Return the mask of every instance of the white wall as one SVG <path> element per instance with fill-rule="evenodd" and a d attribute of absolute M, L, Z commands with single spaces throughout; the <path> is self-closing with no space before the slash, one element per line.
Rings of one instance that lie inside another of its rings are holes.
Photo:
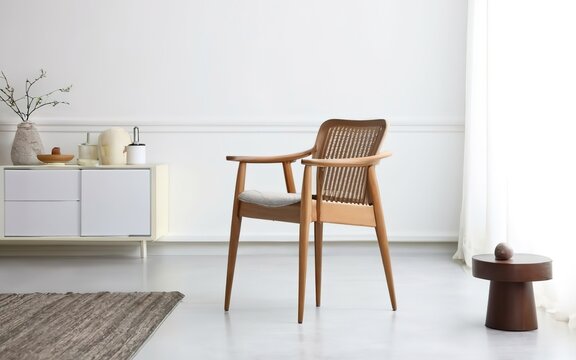
<path fill-rule="evenodd" d="M 142 140 L 149 145 L 149 161 L 171 164 L 171 239 L 224 240 L 228 231 L 235 167 L 224 161 L 225 154 L 257 154 L 293 152 L 310 147 L 318 125 L 327 118 L 387 118 L 392 125 L 385 147 L 396 154 L 381 165 L 380 176 L 390 237 L 399 240 L 451 240 L 457 235 L 461 180 L 463 130 L 466 2 L 459 0 L 281 0 L 141 1 L 98 0 L 0 1 L 2 44 L 0 67 L 17 86 L 42 67 L 49 72 L 41 86 L 48 90 L 71 83 L 75 86 L 67 98 L 72 105 L 41 110 L 32 119 L 39 124 L 46 148 L 59 145 L 65 151 L 74 152 L 85 131 L 99 131 L 111 126 L 142 126 Z M 294 225 L 246 221 L 244 228 L 245 238 L 271 240 L 295 239 Z M 3 105 L 0 109 L 0 163 L 9 163 L 9 151 L 17 118 Z M 327 239 L 361 239 L 373 236 L 365 228 L 328 227 Z M 271 175 L 264 174 L 261 169 L 250 168 L 249 185 L 270 187 L 274 179 L 282 180 L 279 170 L 270 167 Z"/>

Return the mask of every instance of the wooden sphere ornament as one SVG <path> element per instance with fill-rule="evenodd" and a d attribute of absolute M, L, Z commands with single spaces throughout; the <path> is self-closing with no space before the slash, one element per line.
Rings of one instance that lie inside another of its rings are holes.
<path fill-rule="evenodd" d="M 510 247 L 505 243 L 499 243 L 495 248 L 494 252 L 495 258 L 496 260 L 500 260 L 502 261 L 511 259 L 514 253 L 512 248 Z"/>

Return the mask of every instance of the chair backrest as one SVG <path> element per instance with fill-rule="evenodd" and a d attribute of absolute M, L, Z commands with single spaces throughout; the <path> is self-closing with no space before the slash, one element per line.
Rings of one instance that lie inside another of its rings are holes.
<path fill-rule="evenodd" d="M 320 126 L 312 156 L 313 158 L 324 159 L 354 158 L 375 155 L 383 141 L 387 128 L 386 120 L 345 120 L 333 119 L 325 122 Z M 328 201 L 361 204 L 370 204 L 371 200 L 367 191 L 367 169 L 359 167 L 349 168 L 332 168 L 319 168 L 317 180 L 322 183 L 323 200 Z"/>

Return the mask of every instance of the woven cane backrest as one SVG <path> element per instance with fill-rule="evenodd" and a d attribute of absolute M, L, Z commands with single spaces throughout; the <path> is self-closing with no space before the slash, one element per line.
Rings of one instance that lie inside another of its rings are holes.
<path fill-rule="evenodd" d="M 387 129 L 386 120 L 368 120 L 364 121 L 348 120 L 338 120 L 334 119 L 324 122 L 320 128 L 312 157 L 322 159 L 334 159 L 364 157 L 376 154 L 383 140 Z M 322 185 L 322 200 L 327 201 L 361 204 L 369 204 L 371 201 L 367 193 L 367 169 L 363 167 L 332 167 L 328 168 L 319 168 L 317 180 Z"/>

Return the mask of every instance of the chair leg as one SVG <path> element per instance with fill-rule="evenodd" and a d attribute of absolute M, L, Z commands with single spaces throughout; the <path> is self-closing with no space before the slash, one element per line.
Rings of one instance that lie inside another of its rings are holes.
<path fill-rule="evenodd" d="M 372 198 L 373 203 L 374 217 L 376 226 L 375 227 L 377 237 L 386 278 L 391 304 L 394 311 L 397 309 L 393 278 L 388 242 L 380 196 L 379 188 L 374 166 L 370 166 L 368 169 L 368 189 Z"/>
<path fill-rule="evenodd" d="M 299 246 L 299 271 L 298 294 L 298 323 L 302 323 L 304 310 L 305 299 L 306 273 L 308 254 L 309 230 L 312 217 L 311 200 L 311 166 L 305 166 L 304 171 L 302 190 L 301 196 L 300 213 Z"/>
<path fill-rule="evenodd" d="M 392 308 L 395 312 L 397 308 L 392 269 L 390 258 L 389 248 L 387 236 L 384 222 L 383 218 L 376 216 L 376 233 L 380 250 L 382 260 L 384 268 Z"/>
<path fill-rule="evenodd" d="M 323 235 L 323 223 L 318 221 L 314 223 L 314 232 L 315 254 L 315 279 L 316 301 L 316 305 L 318 308 L 321 304 L 321 291 L 322 269 L 322 257 Z"/>
<path fill-rule="evenodd" d="M 298 294 L 298 323 L 302 323 L 303 319 L 305 300 L 306 275 L 307 267 L 308 252 L 309 230 L 309 223 L 302 224 L 301 222 L 300 226 L 299 245 L 299 271 Z"/>
<path fill-rule="evenodd" d="M 243 218 L 233 215 L 232 220 L 230 238 L 228 257 L 228 261 L 226 282 L 225 303 L 225 311 L 229 310 L 233 280 L 236 260 L 242 219 Z"/>
<path fill-rule="evenodd" d="M 225 312 L 229 310 L 230 301 L 236 260 L 242 219 L 240 212 L 240 203 L 238 199 L 239 194 L 244 190 L 245 182 L 246 166 L 246 162 L 240 162 L 238 166 L 233 206 L 230 235 L 226 284 L 225 297 L 225 306 L 224 304 Z"/>

